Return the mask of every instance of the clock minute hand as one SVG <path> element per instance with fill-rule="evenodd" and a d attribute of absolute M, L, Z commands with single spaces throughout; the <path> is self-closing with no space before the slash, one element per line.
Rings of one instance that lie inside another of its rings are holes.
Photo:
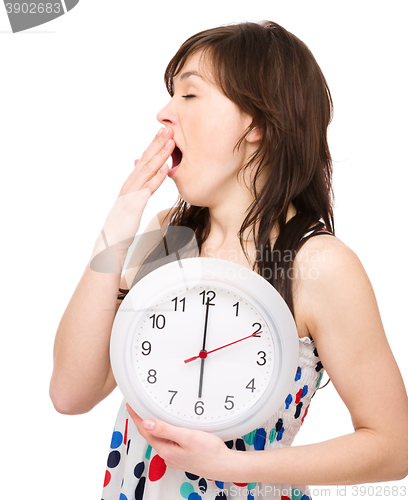
<path fill-rule="evenodd" d="M 195 360 L 199 358 L 203 360 L 207 357 L 207 355 L 214 352 L 229 346 L 235 344 L 244 340 L 260 334 L 263 331 L 259 331 L 248 336 L 240 339 L 233 342 L 217 348 L 207 352 L 203 349 L 199 354 L 200 355 L 184 360 L 184 364 Z"/>
<path fill-rule="evenodd" d="M 208 318 L 210 304 L 210 300 L 211 299 L 207 298 L 206 309 L 205 320 L 203 338 L 203 342 L 202 351 L 205 351 L 206 341 L 207 332 Z M 201 361 L 200 373 L 199 382 L 198 398 L 200 399 L 202 396 L 203 379 L 204 369 L 204 364 L 205 358 L 202 358 Z"/>
<path fill-rule="evenodd" d="M 207 299 L 206 307 L 205 322 L 204 326 L 203 343 L 202 350 L 205 350 L 206 341 L 207 331 L 208 320 L 209 308 L 211 304 L 209 303 L 209 299 Z"/>

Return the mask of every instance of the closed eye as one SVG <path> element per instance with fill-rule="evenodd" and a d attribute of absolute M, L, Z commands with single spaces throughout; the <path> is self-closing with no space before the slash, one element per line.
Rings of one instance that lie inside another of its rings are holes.
<path fill-rule="evenodd" d="M 187 98 L 191 98 L 195 97 L 195 95 L 189 94 L 187 95 L 183 95 L 180 97 Z"/>

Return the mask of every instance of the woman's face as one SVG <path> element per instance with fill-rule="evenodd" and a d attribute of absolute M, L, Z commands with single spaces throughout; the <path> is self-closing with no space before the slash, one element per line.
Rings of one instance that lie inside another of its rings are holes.
<path fill-rule="evenodd" d="M 238 184 L 237 173 L 257 147 L 257 143 L 249 138 L 243 141 L 239 149 L 234 150 L 235 145 L 252 121 L 251 117 L 242 113 L 237 105 L 220 92 L 210 79 L 211 75 L 204 64 L 199 64 L 201 52 L 197 52 L 189 57 L 180 72 L 174 79 L 174 94 L 170 101 L 156 116 L 159 121 L 173 130 L 176 145 L 182 153 L 181 162 L 168 173 L 174 181 L 183 199 L 192 205 L 212 207 L 226 199 L 233 200 L 243 188 L 242 182 Z M 173 155 L 173 165 L 178 164 L 177 151 Z"/>

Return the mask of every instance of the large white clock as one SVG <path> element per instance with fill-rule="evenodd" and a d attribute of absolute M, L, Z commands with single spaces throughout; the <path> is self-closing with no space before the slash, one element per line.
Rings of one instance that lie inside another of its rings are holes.
<path fill-rule="evenodd" d="M 212 432 L 226 440 L 246 434 L 261 425 L 279 409 L 292 386 L 298 363 L 298 335 L 293 317 L 281 296 L 266 280 L 253 271 L 229 261 L 199 257 L 175 261 L 158 268 L 139 281 L 130 291 L 119 308 L 113 325 L 111 341 L 111 360 L 114 376 L 127 402 L 143 418 L 158 418 L 175 425 Z"/>

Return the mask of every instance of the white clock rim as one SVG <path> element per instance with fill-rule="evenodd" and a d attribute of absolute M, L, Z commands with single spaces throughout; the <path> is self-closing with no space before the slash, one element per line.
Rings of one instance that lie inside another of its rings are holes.
<path fill-rule="evenodd" d="M 196 257 L 166 264 L 148 274 L 133 287 L 125 298 L 117 313 L 112 330 L 111 347 L 111 363 L 116 381 L 127 402 L 137 410 L 142 418 L 158 418 L 178 426 L 203 430 L 216 434 L 225 439 L 230 439 L 239 435 L 244 435 L 263 424 L 278 410 L 292 386 L 298 363 L 299 346 L 297 329 L 292 315 L 279 293 L 263 278 L 253 271 L 236 263 L 219 259 Z M 180 286 L 191 286 L 201 285 L 203 280 L 210 280 L 220 286 L 238 288 L 240 294 L 257 308 L 268 324 L 272 324 L 278 335 L 277 342 L 274 341 L 276 353 L 279 366 L 274 367 L 273 381 L 259 398 L 257 402 L 245 411 L 216 424 L 212 424 L 201 421 L 189 422 L 173 416 L 160 408 L 153 400 L 148 399 L 149 405 L 144 399 L 145 394 L 140 381 L 135 384 L 129 383 L 132 364 L 130 347 L 134 325 L 152 305 L 153 301 Z M 157 293 L 157 279 L 160 275 L 160 291 Z M 140 383 L 142 397 L 135 386 Z M 231 270 L 238 273 L 233 279 L 231 276 Z M 144 291 L 136 299 L 139 289 Z M 270 304 L 264 302 L 268 296 Z M 137 300 L 138 308 L 128 306 L 134 306 Z M 272 302 L 274 310 L 270 311 Z"/>

